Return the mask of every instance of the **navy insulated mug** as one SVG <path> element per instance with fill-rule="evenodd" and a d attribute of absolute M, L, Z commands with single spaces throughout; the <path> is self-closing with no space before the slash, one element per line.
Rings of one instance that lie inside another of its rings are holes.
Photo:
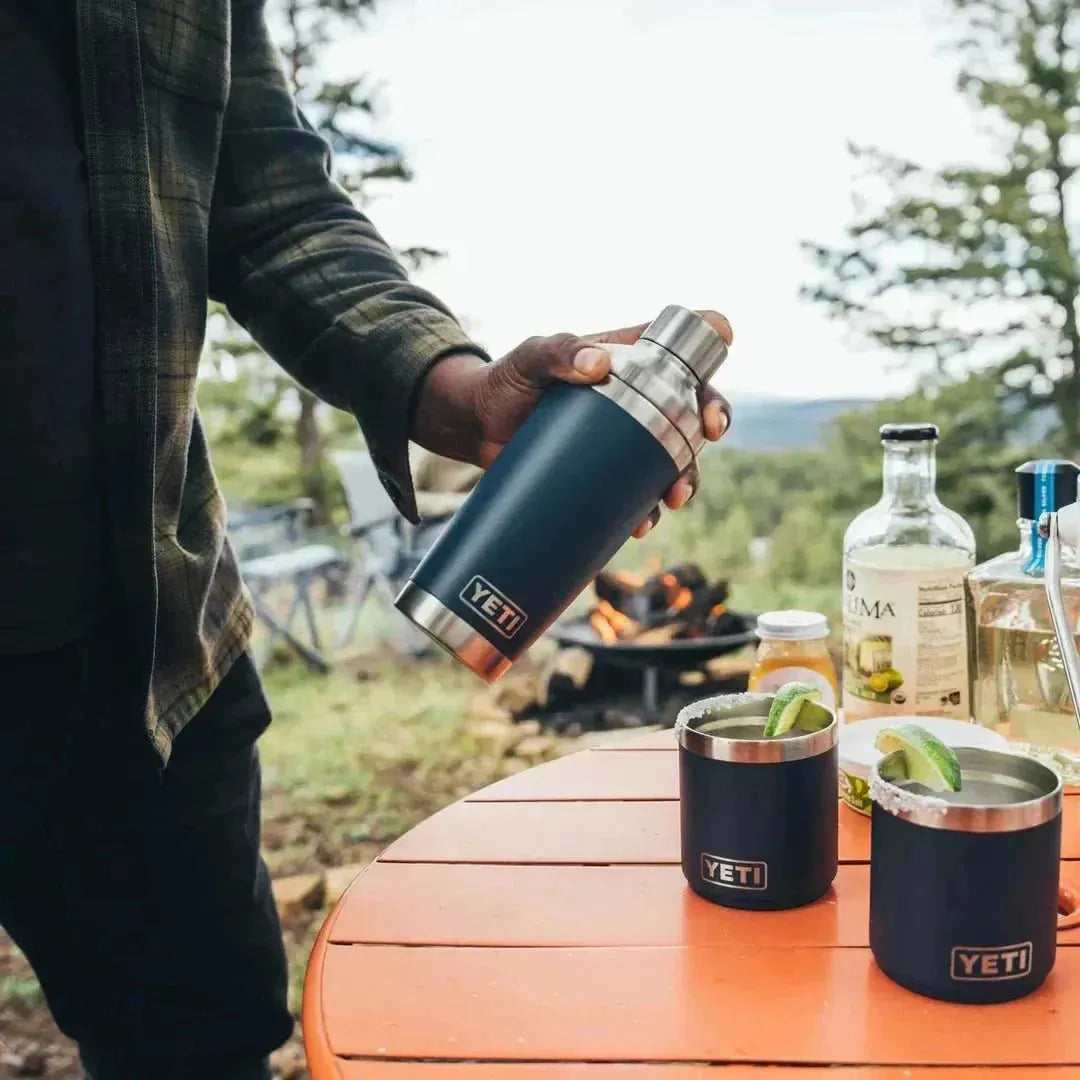
<path fill-rule="evenodd" d="M 490 683 L 504 673 L 573 601 L 659 503 L 668 487 L 693 463 L 705 444 L 699 392 L 726 357 L 726 343 L 704 319 L 683 307 L 669 306 L 652 322 L 635 345 L 603 345 L 612 357 L 612 373 L 601 385 L 557 385 L 548 390 L 423 559 L 395 601 L 398 609 L 436 642 Z"/>
<path fill-rule="evenodd" d="M 870 792 L 873 799 L 871 831 L 870 946 L 880 969 L 894 982 L 925 996 L 958 1003 L 988 1004 L 1012 1000 L 1033 992 L 1045 981 L 1055 963 L 1062 831 L 1062 780 L 1044 764 L 1015 754 L 971 748 L 956 748 L 963 780 L 960 792 L 932 793 L 911 780 L 886 780 L 891 756 L 877 763 L 871 773 Z"/>
<path fill-rule="evenodd" d="M 827 893 L 838 871 L 838 726 L 835 714 L 827 727 L 811 734 L 794 731 L 772 739 L 763 735 L 773 695 L 748 693 L 707 698 L 683 708 L 675 724 L 679 753 L 679 772 L 682 870 L 690 888 L 706 900 L 727 907 L 764 910 L 790 909 L 812 903 Z"/>

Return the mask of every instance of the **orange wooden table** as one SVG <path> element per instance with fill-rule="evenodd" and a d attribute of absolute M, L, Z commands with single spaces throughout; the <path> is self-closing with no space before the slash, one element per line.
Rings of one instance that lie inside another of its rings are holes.
<path fill-rule="evenodd" d="M 933 1002 L 901 989 L 877 971 L 868 947 L 869 821 L 841 807 L 839 873 L 830 896 L 794 911 L 753 913 L 710 905 L 687 890 L 679 866 L 677 751 L 669 730 L 609 749 L 585 751 L 502 781 L 437 814 L 395 843 L 355 881 L 322 928 L 308 970 L 302 1014 L 312 1080 L 825 1080 L 839 1076 L 847 1080 L 1051 1080 L 1080 1076 L 1080 948 L 1080 930 L 1060 932 L 1057 966 L 1042 990 L 1015 1003 L 978 1007 Z M 1080 793 L 1065 796 L 1064 855 L 1080 861 Z M 1065 876 L 1080 879 L 1080 867 L 1064 867 Z"/>

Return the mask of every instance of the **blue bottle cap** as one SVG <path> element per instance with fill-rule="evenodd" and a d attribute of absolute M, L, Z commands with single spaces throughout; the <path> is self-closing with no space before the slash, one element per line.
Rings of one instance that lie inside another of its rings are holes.
<path fill-rule="evenodd" d="M 1077 501 L 1080 467 L 1071 461 L 1056 459 L 1039 459 L 1024 463 L 1017 470 L 1017 506 L 1019 518 L 1030 523 L 1031 553 L 1023 568 L 1026 573 L 1040 574 L 1044 571 L 1046 541 L 1039 535 L 1037 523 L 1042 513 L 1053 512 Z"/>

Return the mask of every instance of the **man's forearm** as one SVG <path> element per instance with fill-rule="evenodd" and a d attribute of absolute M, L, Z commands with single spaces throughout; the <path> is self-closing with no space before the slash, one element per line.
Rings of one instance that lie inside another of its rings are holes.
<path fill-rule="evenodd" d="M 439 300 L 411 282 L 389 246 L 329 175 L 329 148 L 298 112 L 264 22 L 263 3 L 233 1 L 231 82 L 210 219 L 210 289 L 253 336 L 292 376 L 327 402 L 356 414 L 387 489 L 405 516 L 416 518 L 408 469 L 407 447 L 420 385 L 432 366 L 448 354 L 482 353 Z"/>

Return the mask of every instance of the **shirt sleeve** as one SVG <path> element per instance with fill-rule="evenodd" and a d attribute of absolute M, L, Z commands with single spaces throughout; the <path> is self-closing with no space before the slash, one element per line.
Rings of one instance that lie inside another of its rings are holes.
<path fill-rule="evenodd" d="M 432 365 L 447 354 L 466 351 L 488 359 L 436 297 L 411 283 L 391 249 L 330 174 L 330 150 L 296 106 L 265 24 L 264 0 L 233 0 L 230 94 L 226 110 L 209 227 L 209 290 L 292 377 L 330 404 L 356 415 L 383 483 L 399 510 L 413 522 L 418 518 L 408 462 L 408 445 L 416 388 Z"/>

